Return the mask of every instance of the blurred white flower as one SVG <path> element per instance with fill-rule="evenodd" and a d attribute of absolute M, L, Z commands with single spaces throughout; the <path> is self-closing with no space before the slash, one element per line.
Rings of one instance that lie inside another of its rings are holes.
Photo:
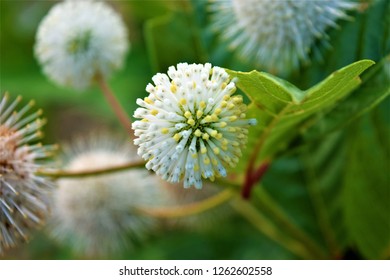
<path fill-rule="evenodd" d="M 27 240 L 31 231 L 42 225 L 49 211 L 48 195 L 51 185 L 50 181 L 35 175 L 36 170 L 41 167 L 39 161 L 48 157 L 55 147 L 53 146 L 43 146 L 40 144 L 34 144 L 42 135 L 40 129 L 46 122 L 38 117 L 42 114 L 41 110 L 26 116 L 26 113 L 33 107 L 34 101 L 30 102 L 17 112 L 16 109 L 21 99 L 20 97 L 11 102 L 8 94 L 4 94 L 0 99 L 0 255 L 5 249 L 16 246 L 19 243 Z"/>
<path fill-rule="evenodd" d="M 357 8 L 357 4 L 347 0 L 296 1 L 292 0 L 281 1 L 267 0 L 232 0 L 212 1 L 210 8 L 214 13 L 212 17 L 213 26 L 218 33 L 229 42 L 231 47 L 238 50 L 242 57 L 249 61 L 255 61 L 263 68 L 284 73 L 296 68 L 302 63 L 307 63 L 311 52 L 318 38 L 322 44 L 328 44 L 327 28 L 337 27 L 336 20 L 348 18 L 345 11 Z"/>
<path fill-rule="evenodd" d="M 155 224 L 155 220 L 139 214 L 134 208 L 140 207 L 145 208 L 158 205 L 164 197 L 157 177 L 143 169 L 133 169 L 125 171 L 79 178 L 59 179 L 58 184 L 58 189 L 54 192 L 53 199 L 52 233 L 55 238 L 68 244 L 79 253 L 95 256 L 100 256 L 113 253 L 130 245 L 132 239 L 142 239 L 147 232 L 152 229 Z M 67 159 L 65 170 L 79 172 L 107 168 L 125 164 L 137 159 L 134 148 L 128 143 L 104 134 L 93 134 L 86 138 L 75 141 L 66 147 L 64 155 Z"/>
<path fill-rule="evenodd" d="M 118 14 L 109 6 L 103 2 L 95 1 L 66 1 L 57 4 L 51 9 L 46 17 L 41 22 L 36 35 L 35 54 L 45 73 L 49 78 L 60 85 L 72 87 L 81 90 L 87 88 L 92 84 L 97 75 L 101 75 L 107 79 L 113 71 L 122 67 L 127 52 L 129 47 L 126 27 Z"/>
<path fill-rule="evenodd" d="M 134 112 L 134 117 L 143 119 L 133 123 L 133 129 L 138 137 L 134 142 L 139 146 L 138 153 L 147 162 L 146 167 L 154 171 L 164 179 L 175 184 L 184 178 L 184 187 L 194 186 L 198 189 L 202 187 L 201 177 L 212 180 L 216 177 L 227 176 L 226 167 L 235 167 L 241 155 L 241 149 L 247 140 L 248 126 L 256 124 L 256 120 L 252 119 L 248 120 L 245 114 L 247 107 L 243 102 L 242 96 L 238 95 L 232 96 L 236 89 L 234 83 L 229 80 L 229 76 L 224 69 L 217 67 L 212 68 L 211 64 L 195 64 L 179 63 L 176 68 L 171 66 L 168 71 L 168 75 L 159 73 L 152 78 L 155 85 L 148 84 L 146 90 L 150 95 L 143 100 L 138 98 L 137 103 L 140 107 Z"/>

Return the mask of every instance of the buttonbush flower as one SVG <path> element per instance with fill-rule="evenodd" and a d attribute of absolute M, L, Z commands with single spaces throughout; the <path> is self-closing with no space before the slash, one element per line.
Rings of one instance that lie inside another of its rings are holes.
<path fill-rule="evenodd" d="M 52 185 L 49 181 L 34 174 L 41 165 L 39 161 L 48 157 L 53 150 L 55 146 L 44 146 L 33 143 L 42 136 L 40 129 L 46 122 L 38 117 L 42 114 L 41 110 L 26 116 L 26 114 L 33 107 L 34 101 L 30 102 L 18 111 L 15 111 L 21 98 L 19 97 L 11 102 L 8 94 L 4 94 L 0 99 L 0 255 L 5 249 L 16 246 L 19 243 L 25 241 L 29 238 L 30 232 L 42 224 L 49 210 L 48 192 Z"/>
<path fill-rule="evenodd" d="M 134 142 L 139 146 L 138 153 L 147 162 L 145 167 L 154 171 L 164 179 L 175 184 L 184 178 L 184 187 L 194 186 L 198 189 L 202 187 L 201 177 L 213 180 L 216 177 L 227 176 L 226 167 L 235 167 L 241 155 L 241 149 L 247 140 L 248 126 L 257 123 L 254 119 L 246 119 L 245 111 L 247 107 L 243 102 L 243 97 L 239 95 L 233 95 L 236 89 L 234 82 L 229 80 L 229 76 L 224 69 L 217 67 L 212 68 L 211 64 L 195 64 L 179 63 L 176 68 L 171 66 L 168 71 L 168 75 L 159 73 L 152 78 L 155 85 L 148 84 L 146 90 L 149 94 L 147 98 L 137 100 L 137 104 L 141 107 L 134 112 L 134 117 L 142 119 L 133 123 L 133 129 L 138 137 Z"/>
<path fill-rule="evenodd" d="M 59 179 L 58 188 L 53 195 L 53 213 L 51 223 L 51 232 L 54 238 L 71 246 L 76 252 L 93 256 L 100 256 L 112 253 L 131 245 L 131 239 L 141 239 L 155 224 L 155 220 L 141 215 L 133 209 L 137 207 L 148 207 L 158 204 L 165 197 L 160 192 L 158 176 L 149 174 L 145 169 L 133 169 L 125 171 L 79 178 Z M 135 150 L 128 142 L 106 134 L 94 134 L 77 140 L 64 147 L 65 171 L 81 172 L 107 168 L 128 163 L 138 158 Z"/>
<path fill-rule="evenodd" d="M 214 13 L 212 19 L 214 28 L 228 41 L 233 49 L 237 49 L 240 55 L 250 61 L 256 60 L 260 66 L 266 69 L 281 72 L 286 72 L 299 66 L 302 62 L 307 63 L 311 52 L 317 39 L 326 45 L 328 39 L 327 28 L 336 27 L 337 20 L 347 18 L 346 11 L 357 7 L 356 3 L 346 0 L 312 1 L 298 1 L 288 0 L 284 1 L 264 0 L 225 0 L 223 1 L 212 1 L 211 9 Z"/>
<path fill-rule="evenodd" d="M 125 56 L 129 47 L 126 28 L 120 16 L 109 6 L 103 2 L 93 1 L 67 1 L 57 4 L 51 9 L 46 17 L 41 22 L 36 35 L 35 54 L 37 59 L 43 68 L 43 72 L 52 80 L 60 85 L 72 87 L 81 90 L 86 88 L 92 84 L 96 75 L 101 75 L 106 78 L 110 76 L 113 71 L 122 67 Z"/>

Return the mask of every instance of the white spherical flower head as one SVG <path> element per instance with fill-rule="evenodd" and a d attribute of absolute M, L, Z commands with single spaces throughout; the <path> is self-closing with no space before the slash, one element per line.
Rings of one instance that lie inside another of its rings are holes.
<path fill-rule="evenodd" d="M 87 1 L 66 1 L 55 5 L 41 22 L 37 32 L 35 50 L 36 57 L 43 68 L 44 73 L 52 80 L 60 85 L 82 90 L 88 87 L 93 83 L 96 76 L 101 75 L 106 78 L 110 76 L 114 70 L 121 68 L 126 54 L 129 47 L 126 27 L 118 14 L 109 6 L 103 2 Z"/>
<path fill-rule="evenodd" d="M 158 178 L 141 169 L 131 170 L 82 178 L 62 179 L 58 181 L 58 189 L 54 192 L 53 199 L 52 233 L 55 238 L 69 244 L 76 252 L 92 256 L 102 256 L 113 253 L 131 245 L 131 239 L 141 239 L 154 226 L 156 221 L 141 215 L 133 209 L 140 207 L 147 207 L 158 205 L 164 197 L 160 192 Z M 96 170 L 122 165 L 137 159 L 136 152 L 129 144 L 108 135 L 94 134 L 89 137 L 76 141 L 70 145 L 64 154 L 68 159 L 64 170 L 78 172 Z"/>
<path fill-rule="evenodd" d="M 318 38 L 324 44 L 329 36 L 325 33 L 329 27 L 336 27 L 338 19 L 347 18 L 346 11 L 357 7 L 356 3 L 346 0 L 312 1 L 302 1 L 288 0 L 284 1 L 264 0 L 226 0 L 224 1 L 212 1 L 211 8 L 214 12 L 212 19 L 214 27 L 222 36 L 230 42 L 230 46 L 234 49 L 238 49 L 241 56 L 251 61 L 256 60 L 263 68 L 280 72 L 287 72 L 299 66 L 302 62 L 307 63 L 309 59 L 309 54 Z"/>
<path fill-rule="evenodd" d="M 235 167 L 241 155 L 241 149 L 247 140 L 248 126 L 257 123 L 254 119 L 245 119 L 247 106 L 243 103 L 243 99 L 241 95 L 232 96 L 236 89 L 234 83 L 229 80 L 229 76 L 224 69 L 217 67 L 212 68 L 211 64 L 195 64 L 179 63 L 176 68 L 171 66 L 168 71 L 168 75 L 159 73 L 152 78 L 155 85 L 148 84 L 146 90 L 150 95 L 144 99 L 138 99 L 137 104 L 141 107 L 134 112 L 134 117 L 143 119 L 133 123 L 133 129 L 138 137 L 134 142 L 139 146 L 138 153 L 147 162 L 146 167 L 154 171 L 164 179 L 175 184 L 184 178 L 184 187 L 194 186 L 198 189 L 202 187 L 201 177 L 213 180 L 216 177 L 227 176 L 226 167 Z"/>
<path fill-rule="evenodd" d="M 30 102 L 19 111 L 15 111 L 21 99 L 20 97 L 11 102 L 9 95 L 5 94 L 0 99 L 0 255 L 5 249 L 16 246 L 19 243 L 27 240 L 31 231 L 35 229 L 42 224 L 49 211 L 48 192 L 51 186 L 51 182 L 34 174 L 41 165 L 39 161 L 48 157 L 54 148 L 54 146 L 43 146 L 39 144 L 32 144 L 41 137 L 40 128 L 44 125 L 44 121 L 38 118 L 43 111 L 38 111 L 26 117 L 26 113 L 32 108 L 34 102 Z"/>

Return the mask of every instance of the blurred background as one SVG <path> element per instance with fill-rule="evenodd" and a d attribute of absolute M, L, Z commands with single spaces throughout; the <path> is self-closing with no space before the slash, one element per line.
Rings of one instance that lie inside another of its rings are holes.
<path fill-rule="evenodd" d="M 268 196 L 290 220 L 312 237 L 320 246 L 336 253 L 330 254 L 328 258 L 355 259 L 381 259 L 390 257 L 390 238 L 389 133 L 390 129 L 389 102 L 388 98 L 370 112 L 360 114 L 339 130 L 334 130 L 320 138 L 312 139 L 307 134 L 297 138 L 284 155 L 273 163 L 262 184 Z M 128 114 L 132 115 L 136 107 L 135 99 L 146 96 L 145 86 L 156 72 L 166 72 L 167 68 L 180 62 L 209 63 L 238 71 L 261 70 L 254 64 L 242 61 L 217 35 L 210 26 L 210 11 L 207 7 L 207 1 L 107 1 L 123 18 L 129 31 L 129 37 L 131 45 L 124 69 L 114 74 L 109 83 Z M 21 95 L 24 100 L 34 99 L 39 107 L 44 109 L 44 115 L 48 122 L 44 129 L 45 133 L 44 143 L 61 143 L 92 130 L 109 130 L 115 133 L 125 133 L 98 89 L 94 88 L 81 92 L 59 87 L 49 81 L 43 74 L 34 56 L 35 34 L 40 21 L 57 1 L 22 1 L 0 0 L 0 92 L 8 91 L 14 97 Z M 224 206 L 222 210 L 227 215 L 209 214 L 206 225 L 174 227 L 162 225 L 130 249 L 102 257 L 113 259 L 294 259 L 298 257 L 258 231 L 240 216 Z M 389 1 L 368 1 L 361 11 L 350 12 L 354 20 L 339 22 L 339 28 L 329 30 L 331 49 L 318 45 L 322 58 L 300 68 L 284 78 L 301 88 L 305 89 L 315 84 L 337 69 L 361 59 L 371 59 L 378 63 L 384 61 L 390 50 L 389 13 Z M 1 259 L 81 259 L 89 257 L 75 253 L 67 246 L 51 239 L 44 227 L 34 233 L 29 242 L 9 251 Z M 390 85 L 383 72 L 365 86 L 366 92 L 382 90 Z M 372 107 L 380 102 L 369 100 Z M 361 106 L 355 104 L 351 96 L 351 106 Z M 271 220 L 273 214 L 265 213 Z M 323 129 L 319 126 L 313 129 Z"/>

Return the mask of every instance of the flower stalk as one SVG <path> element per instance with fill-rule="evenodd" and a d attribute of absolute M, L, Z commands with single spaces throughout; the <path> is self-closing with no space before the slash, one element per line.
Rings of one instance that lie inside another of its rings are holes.
<path fill-rule="evenodd" d="M 102 75 L 97 75 L 96 80 L 97 83 L 108 103 L 117 117 L 121 124 L 128 133 L 129 131 L 131 139 L 134 139 L 134 133 L 132 129 L 131 128 L 131 124 L 132 126 L 131 120 L 126 112 L 107 83 L 105 79 Z"/>

